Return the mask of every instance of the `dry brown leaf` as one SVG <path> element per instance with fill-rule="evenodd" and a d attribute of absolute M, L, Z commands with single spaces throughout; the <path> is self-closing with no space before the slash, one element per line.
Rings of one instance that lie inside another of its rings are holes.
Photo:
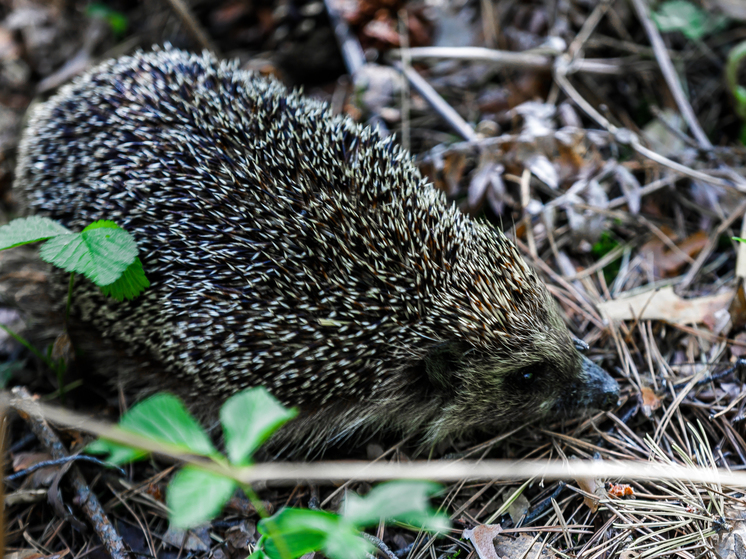
<path fill-rule="evenodd" d="M 442 173 L 446 188 L 444 189 L 449 196 L 453 196 L 458 192 L 459 184 L 465 170 L 467 161 L 465 154 L 455 153 L 445 155 Z"/>
<path fill-rule="evenodd" d="M 579 488 L 592 495 L 596 495 L 599 487 L 603 488 L 603 483 L 597 483 L 597 480 L 586 478 L 574 478 Z M 584 495 L 583 498 L 584 503 L 594 514 L 597 510 L 599 505 L 599 499 L 594 498 Z"/>
<path fill-rule="evenodd" d="M 707 234 L 700 230 L 693 234 L 683 241 L 677 242 L 676 234 L 666 227 L 661 227 L 661 232 L 670 238 L 679 250 L 674 250 L 657 237 L 653 238 L 641 247 L 640 252 L 648 262 L 653 262 L 657 273 L 661 277 L 669 277 L 678 275 L 682 267 L 686 265 L 691 261 L 686 257 L 694 258 L 704 247 L 708 240 Z"/>
<path fill-rule="evenodd" d="M 510 516 L 513 523 L 517 525 L 520 520 L 523 516 L 527 514 L 530 507 L 530 503 L 528 499 L 521 493 L 510 505 L 508 508 L 508 512 Z"/>
<path fill-rule="evenodd" d="M 746 332 L 741 332 L 734 337 L 735 341 L 745 345 L 731 345 L 730 348 L 731 353 L 734 357 L 739 358 L 746 356 Z"/>
<path fill-rule="evenodd" d="M 513 536 L 501 535 L 496 538 L 495 543 L 495 548 L 499 556 L 503 558 L 510 558 L 535 557 L 539 548 L 534 546 L 535 543 L 533 538 L 525 534 L 519 534 L 517 537 Z M 539 557 L 543 559 L 556 559 L 556 555 L 550 553 L 545 550 Z"/>
<path fill-rule="evenodd" d="M 646 386 L 641 389 L 642 407 L 642 412 L 647 418 L 651 417 L 652 412 L 661 407 L 661 401 L 652 388 Z"/>
<path fill-rule="evenodd" d="M 616 320 L 661 320 L 676 324 L 698 324 L 710 322 L 716 312 L 726 308 L 733 296 L 733 291 L 728 290 L 718 294 L 688 299 L 684 299 L 675 294 L 672 287 L 668 286 L 656 291 L 648 291 L 631 296 L 599 303 L 599 310 L 609 318 Z"/>
<path fill-rule="evenodd" d="M 742 282 L 739 282 L 739 284 L 732 302 L 728 309 L 731 319 L 731 326 L 733 330 L 738 330 L 746 326 L 746 293 Z"/>
<path fill-rule="evenodd" d="M 500 559 L 493 542 L 494 540 L 502 530 L 501 525 L 480 525 L 470 530 L 464 530 L 463 534 L 473 545 L 480 559 Z"/>

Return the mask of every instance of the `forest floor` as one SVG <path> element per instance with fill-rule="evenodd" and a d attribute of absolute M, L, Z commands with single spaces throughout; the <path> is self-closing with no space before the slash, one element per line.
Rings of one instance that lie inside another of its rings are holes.
<path fill-rule="evenodd" d="M 622 399 L 615 410 L 549 425 L 523 427 L 489 441 L 454 441 L 435 450 L 437 458 L 625 461 L 724 469 L 736 473 L 746 470 L 746 371 L 737 361 L 746 355 L 746 247 L 733 238 L 746 236 L 746 5 L 742 0 L 675 0 L 652 4 L 646 0 L 478 0 L 404 2 L 397 0 L 277 0 L 169 1 L 0 0 L 0 209 L 4 222 L 18 211 L 12 188 L 17 148 L 27 108 L 99 61 L 167 42 L 196 52 L 205 48 L 330 103 L 334 111 L 380 128 L 412 152 L 421 171 L 465 212 L 500 225 L 549 286 L 574 334 L 590 345 L 588 356 L 619 380 Z M 617 479 L 472 479 L 446 483 L 434 502 L 451 517 L 453 531 L 436 539 L 401 527 L 380 527 L 375 534 L 395 557 L 423 557 L 746 558 L 746 485 L 636 479 L 634 467 L 623 484 Z M 79 466 L 125 544 L 142 556 L 244 558 L 257 542 L 257 514 L 248 502 L 236 495 L 219 518 L 189 533 L 169 527 L 163 493 L 175 468 L 169 460 L 151 459 L 121 473 L 88 463 Z M 11 558 L 107 556 L 99 534 L 87 525 L 63 466 L 56 465 L 5 483 L 5 550 Z M 334 513 L 345 491 L 367 492 L 372 484 L 352 481 L 338 485 L 300 483 L 291 487 L 269 484 L 258 492 L 269 509 L 308 505 L 311 499 Z M 37 394 L 55 395 L 55 383 L 15 340 L 0 333 L 2 386 L 24 385 Z M 51 450 L 32 434 L 26 417 L 11 412 L 6 421 L 6 476 L 50 458 Z M 415 458 L 408 443 L 376 441 L 338 456 L 406 464 Z M 70 402 L 77 411 L 113 421 L 132 403 L 131 395 L 113 395 L 91 404 L 71 391 Z M 84 430 L 62 429 L 63 443 L 74 453 L 88 440 Z M 24 319 L 10 306 L 0 308 L 0 324 L 14 328 Z"/>

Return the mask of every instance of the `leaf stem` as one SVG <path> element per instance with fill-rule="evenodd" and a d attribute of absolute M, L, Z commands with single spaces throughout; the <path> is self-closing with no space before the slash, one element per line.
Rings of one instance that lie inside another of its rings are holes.
<path fill-rule="evenodd" d="M 273 540 L 278 551 L 283 559 L 291 559 L 292 556 L 283 538 L 278 534 L 278 530 L 276 525 L 265 508 L 261 500 L 249 484 L 241 484 L 242 489 L 254 507 L 258 514 L 266 523 L 270 538 Z"/>

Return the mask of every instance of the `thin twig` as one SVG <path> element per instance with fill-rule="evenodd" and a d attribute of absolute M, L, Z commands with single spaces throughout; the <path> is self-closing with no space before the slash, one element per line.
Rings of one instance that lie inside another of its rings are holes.
<path fill-rule="evenodd" d="M 325 6 L 346 67 L 349 74 L 354 77 L 366 63 L 365 55 L 361 46 L 357 39 L 350 31 L 349 27 L 340 14 L 340 10 L 337 10 L 338 0 L 324 0 Z"/>
<path fill-rule="evenodd" d="M 68 478 L 75 492 L 75 500 L 80 506 L 113 559 L 126 559 L 129 555 L 128 549 L 106 515 L 96 496 L 89 487 L 85 479 L 77 467 L 73 464 L 69 471 Z M 18 387 L 13 390 L 16 403 L 10 406 L 21 412 L 36 436 L 49 451 L 55 459 L 68 458 L 68 451 L 47 423 L 47 408 L 35 401 L 24 387 Z"/>
<path fill-rule="evenodd" d="M 182 0 L 168 0 L 172 8 L 194 40 L 199 44 L 200 48 L 205 49 L 219 55 L 219 50 L 215 43 L 210 38 L 192 12 L 189 6 Z"/>
<path fill-rule="evenodd" d="M 238 468 L 224 465 L 180 452 L 172 446 L 156 443 L 150 439 L 129 433 L 102 422 L 89 419 L 66 410 L 38 403 L 28 398 L 11 398 L 5 391 L 0 396 L 10 407 L 63 425 L 90 432 L 124 445 L 133 446 L 194 465 L 202 469 L 228 477 L 242 484 L 251 484 L 265 479 L 294 484 L 302 480 L 313 482 L 332 482 L 340 480 L 428 479 L 446 481 L 469 479 L 486 479 L 523 480 L 535 477 L 547 479 L 612 478 L 646 480 L 679 480 L 694 483 L 714 483 L 746 489 L 746 472 L 688 466 L 671 465 L 625 460 L 588 461 L 526 460 L 522 461 L 496 460 L 448 462 L 428 461 L 401 463 L 376 463 L 348 461 L 306 463 L 270 463 Z"/>
<path fill-rule="evenodd" d="M 641 144 L 637 135 L 626 129 L 620 128 L 614 125 L 602 115 L 587 101 L 577 91 L 567 78 L 566 73 L 568 62 L 560 57 L 556 59 L 554 75 L 555 79 L 563 90 L 582 110 L 613 135 L 618 143 L 629 145 L 641 155 L 671 169 L 691 178 L 707 183 L 727 188 L 733 187 L 732 182 L 717 178 L 706 173 L 692 169 L 665 157 L 645 147 Z M 736 188 L 742 192 L 746 192 L 746 181 L 737 183 Z"/>
<path fill-rule="evenodd" d="M 665 45 L 658 29 L 652 21 L 648 13 L 647 8 L 643 0 L 631 0 L 638 17 L 642 24 L 654 50 L 655 55 L 663 75 L 679 109 L 701 148 L 708 151 L 713 147 L 706 134 L 702 129 L 686 96 L 676 73 Z"/>
<path fill-rule="evenodd" d="M 441 117 L 445 119 L 452 128 L 467 141 L 477 141 L 477 135 L 473 129 L 437 92 L 434 88 L 411 67 L 407 68 L 399 62 L 394 62 L 392 65 L 405 75 L 412 87 L 417 90 Z"/>
<path fill-rule="evenodd" d="M 710 255 L 712 251 L 717 245 L 718 239 L 723 232 L 732 225 L 735 220 L 743 216 L 746 211 L 746 199 L 720 224 L 714 233 L 709 238 L 705 246 L 700 252 L 695 261 L 690 268 L 680 285 L 682 290 L 687 288 L 692 282 L 704 263 Z"/>

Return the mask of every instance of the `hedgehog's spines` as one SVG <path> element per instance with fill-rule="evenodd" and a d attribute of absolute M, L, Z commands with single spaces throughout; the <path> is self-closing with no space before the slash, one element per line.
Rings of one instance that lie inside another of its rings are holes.
<path fill-rule="evenodd" d="M 285 435 L 316 447 L 366 429 L 426 430 L 432 439 L 561 407 L 565 387 L 583 382 L 582 360 L 543 285 L 502 233 L 463 215 L 422 178 L 409 156 L 392 139 L 330 112 L 329 106 L 289 91 L 276 81 L 259 78 L 209 54 L 189 54 L 167 47 L 104 63 L 74 81 L 34 113 L 19 149 L 18 184 L 30 211 L 54 217 L 75 230 L 99 218 L 113 219 L 136 236 L 152 287 L 139 301 L 119 303 L 108 301 L 88 285 L 79 282 L 74 299 L 82 319 L 135 353 L 146 353 L 178 382 L 169 384 L 200 404 L 209 396 L 215 403 L 241 387 L 264 385 L 285 403 L 300 406 L 304 414 Z M 546 377 L 531 390 L 518 389 L 523 368 L 540 365 Z"/>

